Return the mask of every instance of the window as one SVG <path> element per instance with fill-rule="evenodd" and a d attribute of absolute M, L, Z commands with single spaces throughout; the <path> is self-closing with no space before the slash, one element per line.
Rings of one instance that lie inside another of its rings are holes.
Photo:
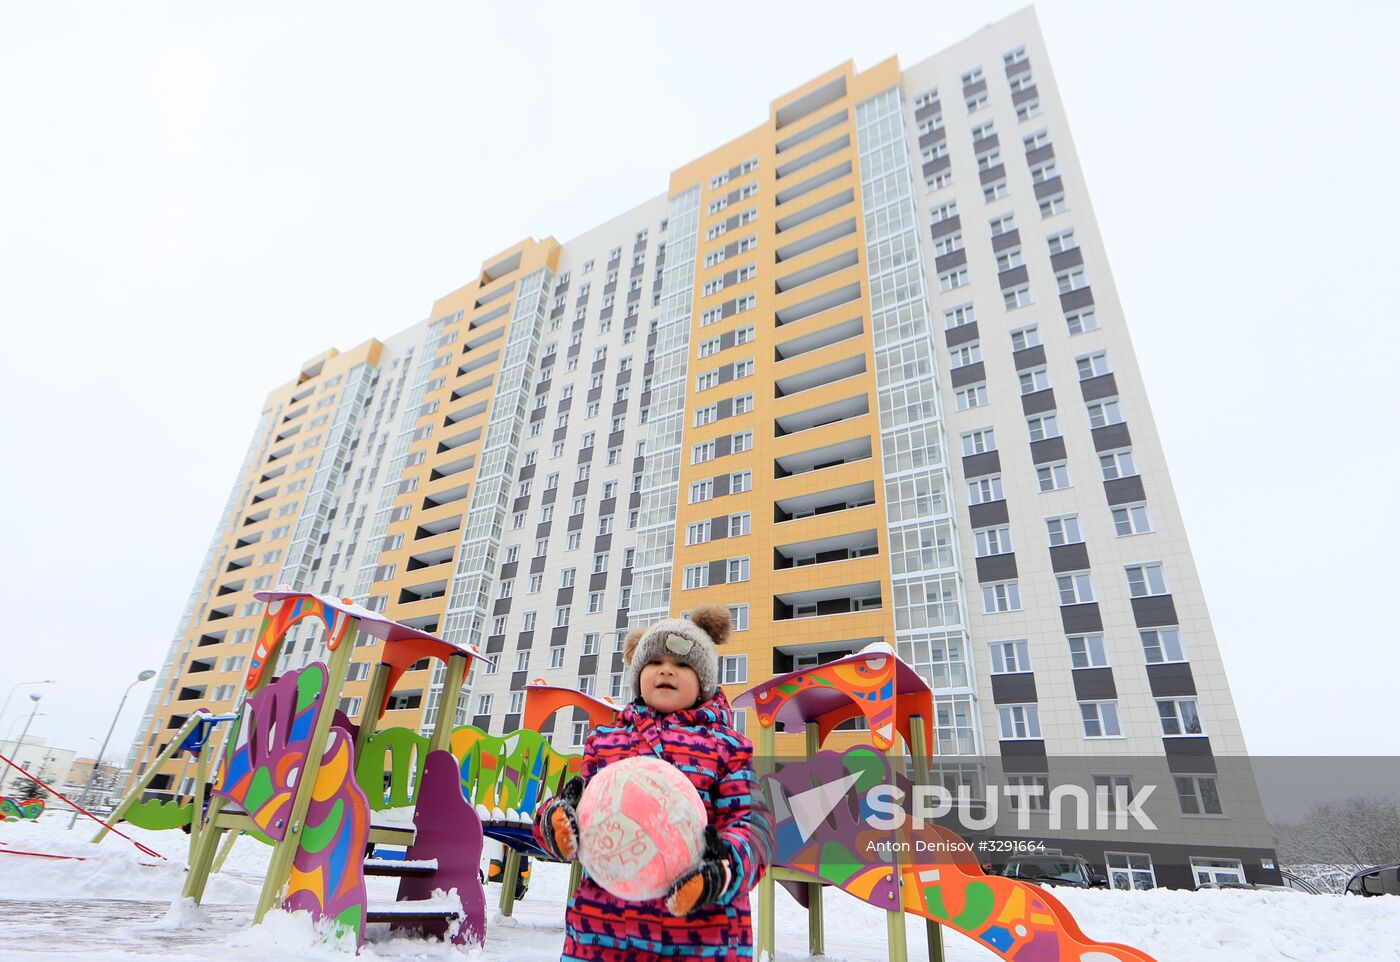
<path fill-rule="evenodd" d="M 730 476 L 730 494 L 749 491 L 752 487 L 752 472 L 747 470 L 745 471 L 732 473 Z"/>
<path fill-rule="evenodd" d="M 1060 604 L 1064 606 L 1094 602 L 1094 598 L 1089 571 L 1083 570 L 1072 572 L 1064 572 L 1056 574 L 1056 581 Z"/>
<path fill-rule="evenodd" d="M 1076 360 L 1079 379 L 1084 380 L 1110 373 L 1105 351 L 1099 351 L 1092 354 L 1080 356 Z"/>
<path fill-rule="evenodd" d="M 684 586 L 687 591 L 709 586 L 709 563 L 700 564 L 687 566 L 684 571 Z"/>
<path fill-rule="evenodd" d="M 726 566 L 726 583 L 740 582 L 749 580 L 750 574 L 750 560 L 747 556 L 743 558 L 729 559 Z"/>
<path fill-rule="evenodd" d="M 1204 734 L 1196 699 L 1159 699 L 1156 703 L 1163 736 L 1168 737 L 1194 736 Z"/>
<path fill-rule="evenodd" d="M 588 599 L 588 612 L 593 613 L 602 612 L 604 605 L 604 592 L 590 592 Z"/>
<path fill-rule="evenodd" d="M 598 523 L 597 534 L 601 536 L 611 534 L 614 528 L 614 515 L 606 515 L 598 518 Z"/>
<path fill-rule="evenodd" d="M 695 390 L 699 392 L 716 387 L 719 383 L 719 371 L 711 371 L 697 376 Z"/>
<path fill-rule="evenodd" d="M 1045 218 L 1064 212 L 1067 208 L 1063 192 L 1059 192 L 1053 195 L 1039 199 L 1039 209 L 1042 217 Z"/>
<path fill-rule="evenodd" d="M 1057 167 L 1053 159 L 1030 167 L 1031 178 L 1034 184 L 1039 184 L 1044 183 L 1057 177 L 1058 173 Z"/>
<path fill-rule="evenodd" d="M 1008 582 L 992 583 L 982 585 L 983 607 L 986 614 L 1021 610 L 1018 581 L 1008 581 Z"/>
<path fill-rule="evenodd" d="M 1038 325 L 1030 325 L 1016 329 L 1011 332 L 1012 351 L 1019 351 L 1042 344 L 1038 331 Z"/>
<path fill-rule="evenodd" d="M 562 569 L 558 587 L 562 589 L 573 587 L 576 581 L 576 569 L 572 567 Z"/>
<path fill-rule="evenodd" d="M 949 349 L 950 368 L 955 369 L 977 363 L 981 361 L 980 342 L 975 341 Z"/>
<path fill-rule="evenodd" d="M 1065 315 L 1069 335 L 1075 335 L 1098 329 L 1098 323 L 1094 310 L 1091 306 Z"/>
<path fill-rule="evenodd" d="M 1173 776 L 1182 815 L 1208 815 L 1219 816 L 1224 814 L 1216 777 L 1209 775 Z"/>
<path fill-rule="evenodd" d="M 955 393 L 955 409 L 964 410 L 988 404 L 988 392 L 985 382 L 959 388 Z"/>
<path fill-rule="evenodd" d="M 493 697 L 492 693 L 483 693 L 478 696 L 476 715 L 489 715 L 491 712 Z"/>
<path fill-rule="evenodd" d="M 1048 775 L 1006 775 L 1005 779 L 1007 788 L 1011 790 L 1008 794 L 1010 809 L 1014 812 L 1020 811 L 1023 805 L 1028 812 L 1044 812 L 1048 810 Z"/>
<path fill-rule="evenodd" d="M 1107 775 L 1093 774 L 1092 781 L 1096 800 L 1104 812 L 1111 813 L 1120 812 L 1133 796 L 1132 779 L 1130 775 L 1119 774 Z M 1085 736 L 1089 737 L 1107 737 L 1105 736 Z"/>
<path fill-rule="evenodd" d="M 1029 435 L 1029 439 L 1033 442 L 1060 436 L 1055 412 L 1053 411 L 1027 418 L 1027 424 Z"/>
<path fill-rule="evenodd" d="M 731 436 L 731 453 L 740 453 L 752 449 L 753 445 L 753 434 L 751 430 L 736 433 Z"/>
<path fill-rule="evenodd" d="M 520 545 L 512 545 L 507 550 L 505 562 L 506 564 L 518 562 Z"/>
<path fill-rule="evenodd" d="M 1135 565 L 1125 566 L 1131 598 L 1143 597 L 1167 594 L 1162 565 L 1159 561 Z"/>
<path fill-rule="evenodd" d="M 996 674 L 1028 672 L 1032 670 L 1029 655 L 1028 643 L 1025 639 L 993 642 L 989 644 L 992 673 Z"/>
<path fill-rule="evenodd" d="M 570 743 L 571 747 L 578 747 L 583 745 L 587 734 L 587 722 L 579 721 L 574 721 L 571 727 Z"/>
<path fill-rule="evenodd" d="M 1039 739 L 1041 735 L 1038 716 L 1038 706 L 1034 704 L 998 705 L 1001 738 L 1007 740 Z"/>
<path fill-rule="evenodd" d="M 1004 309 L 1008 311 L 1015 310 L 1033 303 L 1030 293 L 1029 284 L 1023 284 L 1012 288 L 1003 290 Z"/>
<path fill-rule="evenodd" d="M 542 589 L 543 574 L 531 574 L 529 584 L 529 594 L 539 593 Z"/>
<path fill-rule="evenodd" d="M 1150 855 L 1145 854 L 1105 852 L 1106 868 L 1109 876 L 1110 888 L 1117 890 L 1149 890 L 1155 888 L 1155 876 Z"/>
<path fill-rule="evenodd" d="M 1003 61 L 1006 66 L 1011 66 L 1026 61 L 1027 57 L 1026 51 L 1024 46 L 1019 46 L 1010 50 L 1003 54 Z"/>
<path fill-rule="evenodd" d="M 523 691 L 516 691 L 511 693 L 508 702 L 507 714 L 513 714 L 518 715 L 523 711 L 523 707 L 525 694 Z"/>
<path fill-rule="evenodd" d="M 737 655 L 735 656 L 724 656 L 719 659 L 719 671 L 720 683 L 726 685 L 743 683 L 747 682 L 747 655 Z"/>
<path fill-rule="evenodd" d="M 1004 498 L 1001 475 L 990 475 L 967 481 L 970 505 L 999 501 Z"/>
<path fill-rule="evenodd" d="M 989 223 L 991 236 L 996 237 L 1016 229 L 1014 214 L 1008 213 L 991 218 Z"/>
<path fill-rule="evenodd" d="M 1001 163 L 1000 153 L 998 148 L 994 147 L 981 152 L 976 157 L 977 167 L 979 171 L 986 171 L 991 169 Z"/>
<path fill-rule="evenodd" d="M 581 694 L 591 696 L 594 694 L 596 675 L 588 675 L 579 678 L 578 689 Z"/>
<path fill-rule="evenodd" d="M 524 613 L 522 618 L 521 631 L 526 632 L 533 631 L 536 624 L 537 612 L 532 610 Z"/>
<path fill-rule="evenodd" d="M 1039 115 L 1041 111 L 1038 98 L 1033 97 L 1031 100 L 1024 101 L 1016 106 L 1016 112 L 1019 123 Z"/>
<path fill-rule="evenodd" d="M 694 426 L 699 427 L 704 426 L 713 422 L 718 419 L 718 409 L 717 404 L 712 404 L 695 410 L 694 417 Z"/>
<path fill-rule="evenodd" d="M 1148 664 L 1156 664 L 1186 661 L 1178 627 L 1159 627 L 1161 628 L 1141 629 L 1139 632 L 1144 651 L 1145 659 Z"/>
<path fill-rule="evenodd" d="M 1081 543 L 1082 539 L 1076 514 L 1057 517 L 1047 518 L 1046 522 L 1050 546 L 1056 546 L 1070 544 Z"/>
<path fill-rule="evenodd" d="M 1116 398 L 1090 403 L 1087 407 L 1091 428 L 1098 428 L 1111 424 L 1122 423 L 1123 419 L 1118 400 Z"/>
<path fill-rule="evenodd" d="M 600 652 L 600 633 L 594 632 L 589 632 L 584 635 L 582 652 L 583 656 L 596 655 Z"/>
<path fill-rule="evenodd" d="M 1059 293 L 1064 294 L 1089 286 L 1082 266 L 1065 270 L 1056 274 L 1056 281 Z"/>
<path fill-rule="evenodd" d="M 734 631 L 748 630 L 748 621 L 749 609 L 747 604 L 741 604 L 739 605 L 729 606 Z"/>
<path fill-rule="evenodd" d="M 969 114 L 974 113 L 986 105 L 988 101 L 988 95 L 985 89 L 966 98 L 966 107 Z"/>
<path fill-rule="evenodd" d="M 518 530 L 524 527 L 526 516 L 525 512 L 517 512 L 513 515 L 512 522 L 512 530 Z"/>
<path fill-rule="evenodd" d="M 935 255 L 942 256 L 963 249 L 963 240 L 960 232 L 955 232 L 935 240 Z"/>
<path fill-rule="evenodd" d="M 1007 181 L 1004 177 L 983 186 L 984 202 L 992 202 L 1010 195 Z"/>
<path fill-rule="evenodd" d="M 962 286 L 968 283 L 968 272 L 965 266 L 960 266 L 939 275 L 939 283 L 940 291 L 946 292 Z"/>
<path fill-rule="evenodd" d="M 511 597 L 513 594 L 514 579 L 506 579 L 499 582 L 497 598 L 502 599 Z"/>
<path fill-rule="evenodd" d="M 987 427 L 966 432 L 961 436 L 963 455 L 970 456 L 996 450 L 996 445 L 993 428 Z"/>
<path fill-rule="evenodd" d="M 517 652 L 515 662 L 515 671 L 524 671 L 528 669 L 529 653 L 529 649 L 525 649 Z"/>
<path fill-rule="evenodd" d="M 1103 479 L 1107 481 L 1125 477 L 1135 476 L 1138 472 L 1133 461 L 1131 449 L 1126 448 L 1113 451 L 1099 453 L 1099 458 Z"/>
<path fill-rule="evenodd" d="M 713 439 L 693 446 L 692 453 L 692 464 L 706 462 L 714 459 L 716 455 L 716 443 Z"/>
<path fill-rule="evenodd" d="M 550 648 L 550 655 L 549 668 L 555 669 L 563 667 L 565 658 L 565 648 L 560 646 Z"/>
<path fill-rule="evenodd" d="M 980 529 L 974 532 L 977 558 L 1013 552 L 1009 526 L 999 526 Z"/>
<path fill-rule="evenodd" d="M 1071 666 L 1075 669 L 1108 667 L 1108 663 L 1102 633 L 1091 634 L 1068 636 L 1067 640 L 1071 656 Z"/>
<path fill-rule="evenodd" d="M 600 552 L 594 554 L 593 565 L 593 573 L 606 573 L 608 566 L 608 560 L 609 556 L 607 552 Z"/>
<path fill-rule="evenodd" d="M 1070 487 L 1070 480 L 1066 461 L 1059 461 L 1050 464 L 1038 465 L 1036 469 L 1038 485 L 1041 492 L 1046 492 Z"/>
<path fill-rule="evenodd" d="M 571 610 L 570 606 L 560 606 L 556 608 L 555 627 L 566 627 L 569 623 Z"/>
<path fill-rule="evenodd" d="M 1113 738 L 1122 737 L 1116 701 L 1103 701 L 1099 702 L 1080 702 L 1079 705 L 1085 738 Z"/>
<path fill-rule="evenodd" d="M 1069 229 L 1052 235 L 1046 239 L 1050 254 L 1055 255 L 1074 248 L 1078 247 L 1073 230 Z"/>
<path fill-rule="evenodd" d="M 686 537 L 686 544 L 691 545 L 705 543 L 711 540 L 711 522 L 707 520 L 701 522 L 691 523 L 687 525 Z"/>
<path fill-rule="evenodd" d="M 969 303 L 944 310 L 945 329 L 950 329 L 968 324 L 975 323 L 976 319 L 973 305 Z"/>

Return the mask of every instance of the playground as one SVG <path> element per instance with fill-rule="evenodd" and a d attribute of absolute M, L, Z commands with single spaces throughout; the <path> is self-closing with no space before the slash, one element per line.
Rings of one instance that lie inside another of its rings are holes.
<path fill-rule="evenodd" d="M 238 713 L 192 713 L 112 815 L 95 834 L 59 831 L 60 818 L 32 807 L 7 811 L 0 840 L 0 911 L 7 922 L 0 958 L 163 958 L 324 957 L 547 959 L 559 956 L 565 904 L 580 878 L 580 865 L 551 862 L 529 833 L 532 815 L 579 768 L 580 756 L 560 753 L 542 733 L 557 711 L 582 710 L 594 726 L 612 722 L 618 706 L 570 689 L 530 684 L 521 729 L 495 737 L 439 712 L 430 732 L 377 727 L 391 691 L 408 666 L 426 658 L 442 662 L 443 703 L 453 704 L 479 652 L 395 623 L 350 601 L 283 590 L 258 594 L 267 605 Z M 840 782 L 854 789 L 928 766 L 932 693 L 918 674 L 879 642 L 836 661 L 760 683 L 735 699 L 755 710 L 758 753 L 772 757 L 775 731 L 805 732 L 804 759 L 770 779 L 773 865 L 755 889 L 755 955 L 775 959 L 1010 959 L 1019 962 L 1165 962 L 1172 959 L 1400 959 L 1378 918 L 1400 910 L 1356 900 L 1257 892 L 1057 892 L 984 873 L 975 860 L 875 860 L 853 857 L 850 840 L 863 837 L 866 812 L 851 800 L 804 824 L 799 799 L 811 789 Z M 363 639 L 380 645 L 370 691 L 358 720 L 336 710 L 351 651 Z M 279 647 L 289 628 L 308 618 L 324 628 L 327 659 L 273 678 Z M 142 800 L 147 780 L 162 763 L 181 755 L 193 762 L 198 793 L 182 803 Z M 933 823 L 880 836 L 893 847 L 962 841 Z M 836 751 L 823 747 L 837 725 L 858 717 L 868 725 L 869 743 Z M 516 901 L 517 880 L 529 864 L 529 898 Z M 1300 929 L 1296 919 L 1329 913 L 1328 923 Z M 487 885 L 477 872 L 493 861 Z"/>

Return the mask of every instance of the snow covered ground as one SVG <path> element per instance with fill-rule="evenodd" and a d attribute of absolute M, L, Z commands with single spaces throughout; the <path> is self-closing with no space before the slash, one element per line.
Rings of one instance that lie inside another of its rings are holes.
<path fill-rule="evenodd" d="M 351 954 L 317 942 L 305 917 L 275 913 L 257 929 L 248 924 L 268 849 L 249 838 L 240 840 L 222 874 L 212 877 L 203 907 L 171 905 L 180 888 L 188 839 L 181 833 L 122 828 L 171 860 L 158 864 L 115 835 L 99 846 L 90 846 L 91 822 L 67 832 L 67 814 L 55 814 L 31 823 L 0 824 L 0 852 L 20 850 L 85 856 L 86 861 L 59 861 L 0 853 L 0 959 L 42 962 L 209 962 L 287 959 L 345 962 Z M 1073 891 L 1056 890 L 1091 937 L 1135 945 L 1162 962 L 1400 962 L 1400 898 L 1360 898 L 1246 891 L 1140 892 Z M 471 959 L 475 962 L 551 962 L 559 957 L 567 873 L 558 865 L 537 866 L 529 893 L 512 918 L 489 917 L 486 946 L 470 950 L 405 938 L 388 938 L 387 927 L 371 926 L 363 958 L 389 960 Z M 883 914 L 847 896 L 827 891 L 827 960 L 874 962 L 885 958 Z M 780 890 L 778 909 L 778 962 L 807 959 L 805 914 Z M 997 956 L 954 932 L 944 936 L 949 962 L 988 962 Z M 909 919 L 910 957 L 924 956 L 923 919 Z M 392 901 L 393 880 L 371 879 L 371 898 Z M 487 887 L 489 905 L 499 897 L 499 887 Z"/>

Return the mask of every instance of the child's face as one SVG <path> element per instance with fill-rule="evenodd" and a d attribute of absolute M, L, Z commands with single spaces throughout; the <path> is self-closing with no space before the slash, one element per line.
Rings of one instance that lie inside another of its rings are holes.
<path fill-rule="evenodd" d="M 697 673 L 688 665 L 668 654 L 663 654 L 655 658 L 642 668 L 640 675 L 640 693 L 646 705 L 658 713 L 666 714 L 691 708 L 699 699 L 699 685 Z"/>

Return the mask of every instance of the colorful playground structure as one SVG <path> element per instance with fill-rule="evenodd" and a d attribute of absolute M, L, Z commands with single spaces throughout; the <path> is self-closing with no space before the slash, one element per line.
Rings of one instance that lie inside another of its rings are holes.
<path fill-rule="evenodd" d="M 182 895 L 198 902 L 240 832 L 273 846 L 253 921 L 275 908 L 308 911 L 319 924 L 362 943 L 365 924 L 379 922 L 463 944 L 485 938 L 485 894 L 477 871 L 487 838 L 505 846 L 500 912 L 511 914 L 523 857 L 548 859 L 530 837 L 534 812 L 581 766 L 581 756 L 560 754 L 540 731 L 553 713 L 579 707 L 593 727 L 611 720 L 618 708 L 609 701 L 536 681 L 527 686 L 522 730 L 496 737 L 471 726 L 452 727 L 452 711 L 440 710 L 430 736 L 405 728 L 377 729 L 394 686 L 411 664 L 428 657 L 446 664 L 440 706 L 453 706 L 477 652 L 397 623 L 345 599 L 279 590 L 256 595 L 268 604 L 237 715 L 192 715 L 111 816 L 146 828 L 190 827 L 189 871 Z M 848 785 L 851 799 L 868 784 L 903 769 L 901 738 L 917 774 L 926 775 L 932 754 L 926 732 L 934 701 L 928 685 L 886 645 L 880 642 L 838 661 L 771 679 L 738 696 L 734 704 L 754 707 L 759 724 L 757 758 L 774 757 L 776 726 L 806 733 L 805 762 L 793 769 L 763 777 L 777 823 L 774 865 L 760 883 L 755 948 L 774 956 L 776 885 L 785 887 L 808 913 L 810 953 L 824 951 L 821 887 L 829 885 L 887 911 L 888 957 L 906 962 L 905 913 L 926 918 L 930 962 L 942 962 L 942 926 L 960 931 L 1003 958 L 1017 962 L 1152 962 L 1151 957 L 1130 947 L 1088 939 L 1053 894 L 1025 882 L 983 874 L 975 858 L 891 859 L 883 865 L 843 848 L 842 819 L 857 820 L 866 813 L 838 805 L 817 829 L 800 827 L 786 801 L 819 783 Z M 356 638 L 364 634 L 384 642 L 358 722 L 336 709 Z M 270 674 L 287 630 L 307 617 L 324 625 L 328 658 L 273 679 Z M 158 767 L 180 752 L 197 763 L 194 802 L 139 801 Z M 824 739 L 842 722 L 863 716 L 872 742 L 840 753 L 820 750 Z M 901 840 L 940 841 L 950 851 L 963 840 L 932 824 L 892 833 Z M 367 875 L 399 879 L 395 902 L 371 907 L 366 892 Z M 224 723 L 230 723 L 211 782 L 209 745 Z M 379 846 L 405 847 L 401 858 L 381 853 Z M 574 863 L 570 892 L 581 875 Z"/>
<path fill-rule="evenodd" d="M 8 796 L 0 796 L 0 821 L 10 822 L 36 819 L 44 812 L 45 804 L 43 798 L 24 799 Z"/>

